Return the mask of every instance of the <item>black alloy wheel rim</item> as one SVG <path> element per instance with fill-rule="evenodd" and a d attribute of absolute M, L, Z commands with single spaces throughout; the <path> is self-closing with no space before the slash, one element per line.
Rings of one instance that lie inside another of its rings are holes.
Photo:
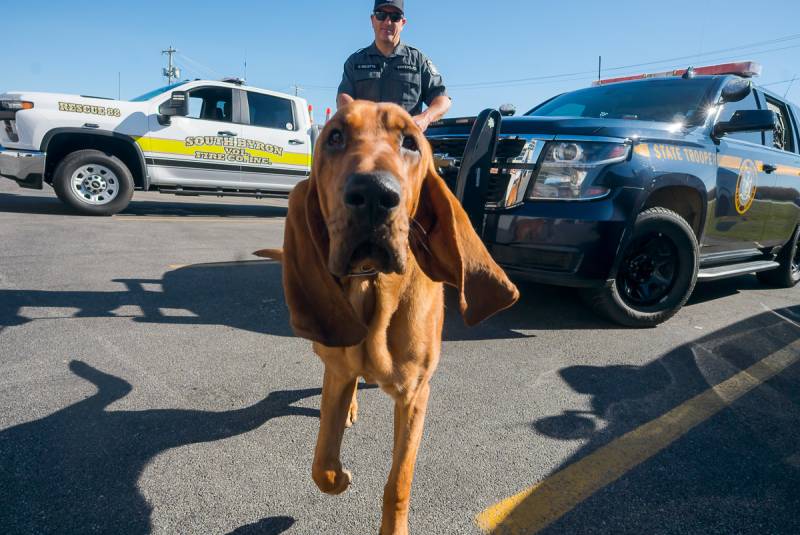
<path fill-rule="evenodd" d="M 674 242 L 662 233 L 650 233 L 635 239 L 628 247 L 622 262 L 617 279 L 618 288 L 624 301 L 630 305 L 638 307 L 654 305 L 663 300 L 671 291 L 675 285 L 679 270 L 678 250 Z"/>
<path fill-rule="evenodd" d="M 791 272 L 793 279 L 800 279 L 800 236 L 799 236 L 795 243 L 795 247 L 794 254 L 793 258 L 791 262 Z"/>

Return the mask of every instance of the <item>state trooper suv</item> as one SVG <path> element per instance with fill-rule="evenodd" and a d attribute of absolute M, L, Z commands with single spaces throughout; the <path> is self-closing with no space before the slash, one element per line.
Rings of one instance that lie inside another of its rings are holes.
<path fill-rule="evenodd" d="M 197 80 L 178 83 L 157 89 L 130 101 L 117 101 L 103 98 L 47 93 L 10 92 L 0 95 L 0 174 L 15 181 L 22 187 L 42 189 L 44 183 L 51 185 L 60 199 L 86 215 L 110 215 L 125 209 L 136 189 L 191 195 L 223 195 L 284 196 L 310 172 L 313 128 L 305 99 L 243 85 L 239 80 L 212 81 Z"/>
<path fill-rule="evenodd" d="M 689 297 L 697 280 L 710 280 L 755 272 L 763 282 L 789 288 L 800 280 L 798 237 L 800 218 L 800 139 L 798 135 L 800 110 L 773 93 L 753 86 L 750 78 L 761 70 L 757 64 L 744 62 L 598 82 L 594 86 L 556 96 L 519 117 L 503 117 L 496 110 L 486 110 L 476 118 L 450 119 L 435 123 L 427 132 L 440 172 L 456 193 L 496 261 L 513 276 L 550 284 L 581 287 L 590 305 L 606 317 L 627 326 L 655 326 L 675 314 Z"/>

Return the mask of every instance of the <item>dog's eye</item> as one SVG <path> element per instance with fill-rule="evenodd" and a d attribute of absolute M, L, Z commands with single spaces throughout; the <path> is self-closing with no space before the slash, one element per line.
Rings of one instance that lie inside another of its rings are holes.
<path fill-rule="evenodd" d="M 342 132 L 337 129 L 333 129 L 329 135 L 327 141 L 327 145 L 332 148 L 342 148 L 344 145 L 344 136 Z"/>
<path fill-rule="evenodd" d="M 407 150 L 413 151 L 415 152 L 419 150 L 419 148 L 415 138 L 409 135 L 410 136 L 404 136 L 402 142 L 402 147 Z"/>

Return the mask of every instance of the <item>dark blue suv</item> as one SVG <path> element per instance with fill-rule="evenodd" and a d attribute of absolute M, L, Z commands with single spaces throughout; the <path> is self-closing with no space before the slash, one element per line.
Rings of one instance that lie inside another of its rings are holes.
<path fill-rule="evenodd" d="M 439 172 L 452 187 L 497 262 L 513 276 L 550 284 L 581 287 L 588 301 L 599 313 L 626 326 L 655 326 L 675 314 L 690 296 L 696 282 L 755 272 L 764 283 L 790 288 L 800 280 L 798 229 L 800 221 L 800 162 L 798 128 L 800 110 L 775 94 L 752 85 L 750 76 L 761 68 L 751 63 L 738 63 L 603 83 L 554 97 L 519 117 L 502 116 L 497 110 L 485 110 L 476 118 L 448 119 L 433 124 L 426 134 L 434 151 Z"/>

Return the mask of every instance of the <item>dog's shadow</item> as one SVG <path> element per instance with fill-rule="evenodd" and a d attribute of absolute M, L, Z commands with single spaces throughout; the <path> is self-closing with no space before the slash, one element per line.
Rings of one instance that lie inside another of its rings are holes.
<path fill-rule="evenodd" d="M 0 508 L 0 523 L 5 533 L 112 533 L 145 534 L 150 532 L 151 508 L 136 486 L 145 465 L 161 452 L 190 444 L 222 440 L 254 430 L 273 418 L 294 415 L 318 418 L 319 410 L 294 406 L 300 400 L 321 395 L 321 388 L 272 392 L 264 399 L 248 407 L 220 412 L 195 410 L 161 409 L 134 411 L 109 411 L 106 407 L 130 393 L 133 387 L 125 380 L 103 372 L 83 362 L 73 360 L 69 365 L 70 371 L 98 388 L 94 395 L 45 417 L 0 431 L 0 496 L 3 504 Z M 237 534 L 277 534 L 289 528 L 295 521 L 287 517 L 274 517 L 235 530 Z"/>

